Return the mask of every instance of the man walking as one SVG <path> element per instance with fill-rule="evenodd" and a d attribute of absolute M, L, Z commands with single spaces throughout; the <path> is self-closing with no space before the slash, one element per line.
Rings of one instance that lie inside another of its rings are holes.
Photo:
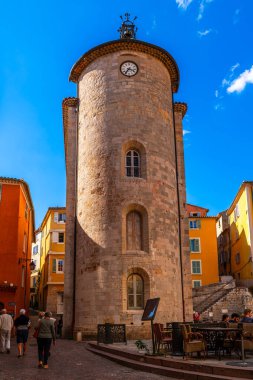
<path fill-rule="evenodd" d="M 2 309 L 0 317 L 0 352 L 2 353 L 7 352 L 9 355 L 10 351 L 10 342 L 11 332 L 13 325 L 13 321 L 12 317 L 8 314 L 6 309 Z"/>

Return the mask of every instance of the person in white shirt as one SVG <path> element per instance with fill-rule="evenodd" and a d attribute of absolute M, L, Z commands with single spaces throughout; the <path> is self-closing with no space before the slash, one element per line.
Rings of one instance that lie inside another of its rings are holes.
<path fill-rule="evenodd" d="M 6 309 L 2 309 L 0 317 L 0 352 L 2 353 L 7 352 L 9 355 L 10 351 L 10 345 L 11 331 L 13 327 L 13 321 L 12 317 L 8 314 Z"/>

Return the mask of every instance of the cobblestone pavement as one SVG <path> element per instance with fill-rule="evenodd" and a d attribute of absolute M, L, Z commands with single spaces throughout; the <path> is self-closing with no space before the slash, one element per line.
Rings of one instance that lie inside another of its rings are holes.
<path fill-rule="evenodd" d="M 11 343 L 11 354 L 0 354 L 0 380 L 67 380 L 77 380 L 81 379 L 104 380 L 111 379 L 122 380 L 120 379 L 135 380 L 145 379 L 149 380 L 168 379 L 162 376 L 138 371 L 125 367 L 96 355 L 86 350 L 86 344 L 68 340 L 56 340 L 56 346 L 51 348 L 51 356 L 49 360 L 49 369 L 41 369 L 37 368 L 37 346 L 34 338 L 30 338 L 28 350 L 26 356 L 17 359 L 17 349 L 14 339 Z"/>

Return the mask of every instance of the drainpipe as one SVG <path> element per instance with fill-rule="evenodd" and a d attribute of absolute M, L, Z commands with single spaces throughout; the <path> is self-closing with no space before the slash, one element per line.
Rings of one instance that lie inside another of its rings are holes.
<path fill-rule="evenodd" d="M 181 282 L 181 288 L 182 306 L 183 318 L 183 322 L 185 322 L 185 310 L 184 291 L 183 270 L 182 259 L 182 246 L 181 229 L 182 231 L 181 224 L 181 218 L 180 197 L 179 185 L 178 172 L 177 150 L 176 131 L 175 121 L 174 108 L 174 99 L 173 90 L 172 92 L 172 107 L 173 123 L 174 137 L 175 157 L 176 177 L 176 184 L 177 198 L 178 218 L 178 229 L 179 249 L 180 264 Z"/>

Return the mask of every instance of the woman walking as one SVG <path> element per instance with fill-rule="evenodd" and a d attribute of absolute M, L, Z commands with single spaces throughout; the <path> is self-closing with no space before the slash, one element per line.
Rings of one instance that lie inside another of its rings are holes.
<path fill-rule="evenodd" d="M 38 367 L 41 368 L 48 368 L 48 360 L 51 344 L 53 339 L 53 343 L 55 346 L 55 335 L 54 320 L 50 319 L 52 315 L 50 312 L 46 312 L 43 319 L 40 320 L 38 326 L 38 336 L 37 340 L 38 348 L 38 361 L 39 359 Z"/>
<path fill-rule="evenodd" d="M 20 316 L 15 319 L 14 324 L 16 331 L 17 342 L 18 348 L 18 358 L 19 358 L 24 355 L 25 355 L 26 349 L 26 345 L 28 338 L 29 328 L 31 324 L 31 322 L 27 316 L 24 314 L 26 313 L 25 309 L 21 309 L 20 312 Z"/>

